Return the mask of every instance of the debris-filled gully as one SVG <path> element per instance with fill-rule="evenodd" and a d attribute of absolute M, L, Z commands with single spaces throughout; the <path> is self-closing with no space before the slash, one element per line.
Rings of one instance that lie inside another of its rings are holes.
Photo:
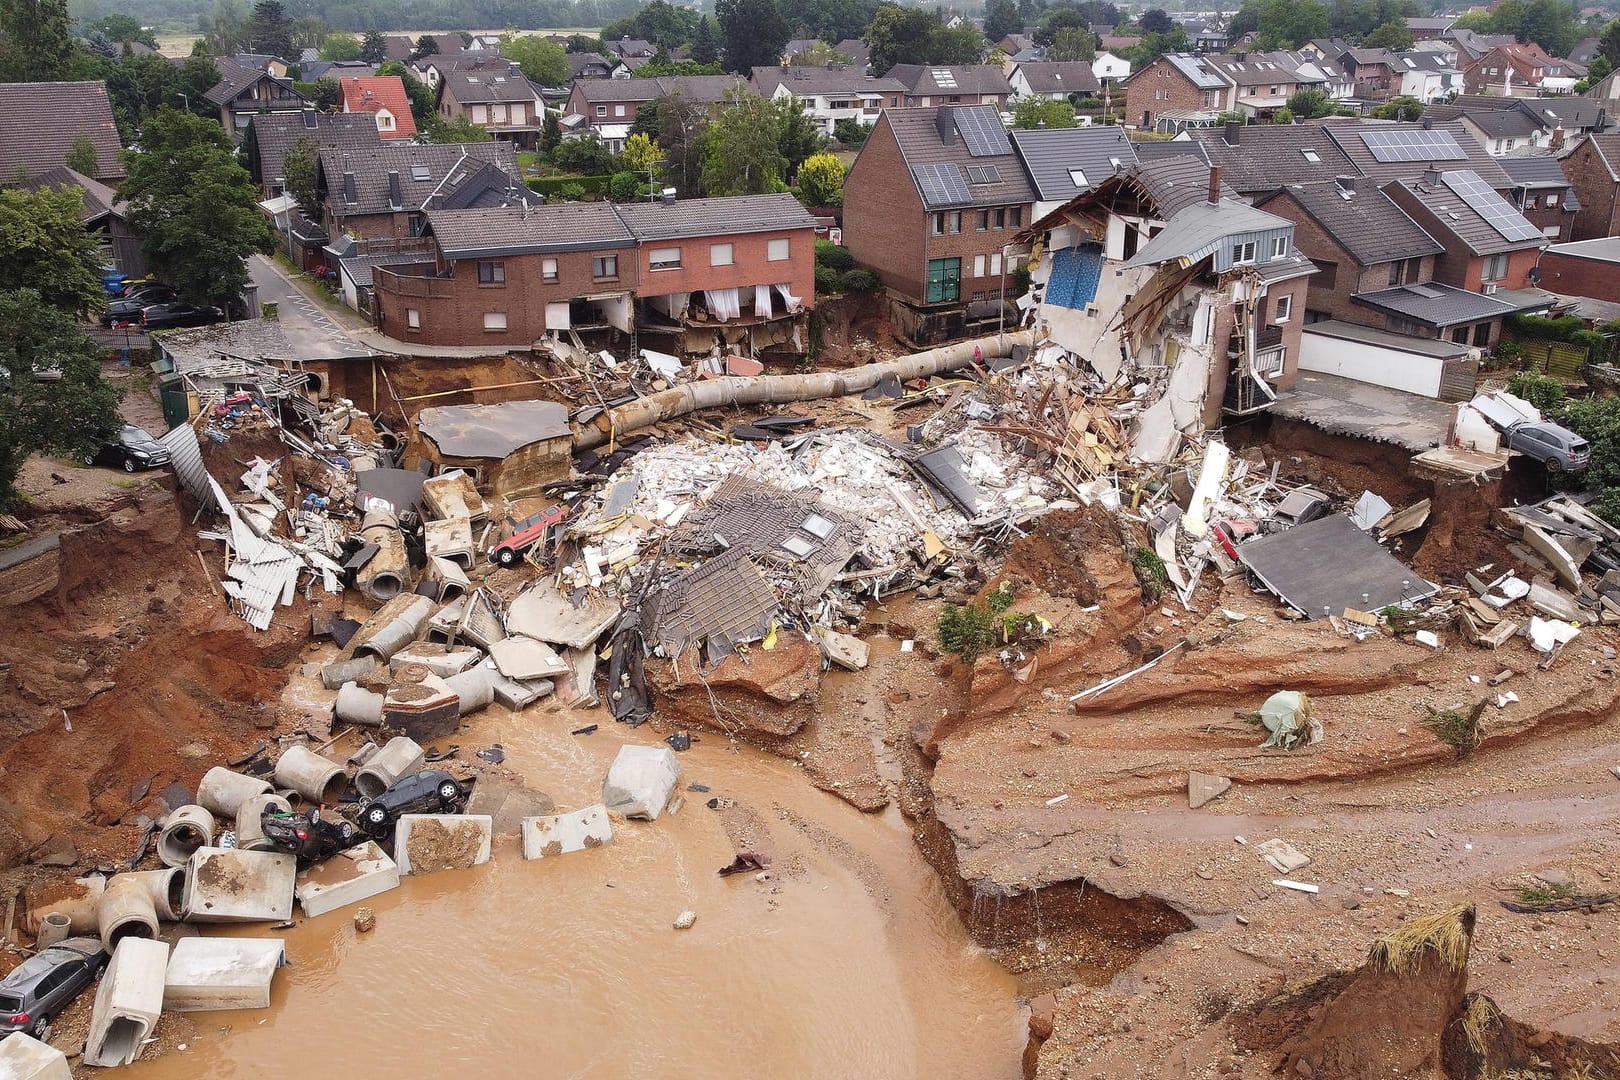
<path fill-rule="evenodd" d="M 159 828 L 182 875 L 152 899 L 173 952 L 160 1018 L 128 1074 L 174 1080 L 322 1068 L 340 1075 L 442 1076 L 446 1061 L 497 1075 L 689 1075 L 1023 1077 L 1480 1075 L 1543 1065 L 1550 1076 L 1614 1075 L 1620 1020 L 1615 821 L 1620 819 L 1615 633 L 1605 578 L 1552 586 L 1564 547 L 1595 530 L 1579 506 L 1555 500 L 1515 517 L 1492 510 L 1524 477 L 1470 484 L 1395 469 L 1384 450 L 1293 429 L 1194 444 L 1169 466 L 1131 476 L 1119 467 L 1132 401 L 1051 394 L 1053 364 L 1020 351 L 1024 368 L 919 381 L 822 380 L 869 391 L 776 413 L 736 408 L 674 422 L 688 404 L 744 387 L 642 398 L 652 440 L 623 453 L 619 429 L 592 461 L 613 478 L 572 502 L 559 545 L 509 569 L 491 565 L 501 518 L 535 513 L 546 501 L 484 506 L 472 483 L 435 486 L 406 514 L 348 462 L 388 458 L 369 419 L 340 406 L 286 440 L 257 411 L 218 422 L 199 454 L 213 481 L 150 481 L 35 502 L 35 531 L 61 530 L 59 546 L 1 572 L 0 852 L 7 922 L 0 972 L 27 956 L 46 911 L 81 912 L 73 932 L 96 935 L 102 909 L 73 878 L 159 868 Z M 346 777 L 369 763 L 373 793 L 426 765 L 471 788 L 471 801 L 424 809 L 490 816 L 487 862 L 474 818 L 432 818 L 306 872 L 296 913 L 220 924 L 197 909 L 244 899 L 250 858 L 192 844 L 258 846 L 257 810 L 192 814 L 220 765 L 353 808 Z M 1367 534 L 1342 571 L 1398 595 L 1302 621 L 1284 584 L 1261 587 L 1230 554 L 1234 540 L 1304 537 L 1315 522 Z M 184 943 L 265 940 L 289 965 L 255 985 L 268 1007 L 209 1012 L 169 1006 Z M 330 869 L 369 852 L 402 863 L 398 886 L 313 916 Z M 86 992 L 45 1033 L 82 1077 L 101 1042 L 101 998 Z M 940 616 L 970 600 L 994 632 L 964 650 Z M 1415 1001 L 1383 1045 L 1355 1041 L 1390 995 Z M 1363 489 L 1386 498 L 1378 516 L 1346 525 Z M 715 424 L 743 424 L 744 442 L 721 440 Z"/>

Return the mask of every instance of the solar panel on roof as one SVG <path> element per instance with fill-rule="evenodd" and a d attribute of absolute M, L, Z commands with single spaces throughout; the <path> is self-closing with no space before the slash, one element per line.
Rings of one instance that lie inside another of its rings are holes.
<path fill-rule="evenodd" d="M 945 206 L 971 203 L 973 198 L 960 168 L 954 162 L 913 166 L 911 171 L 923 195 L 925 203 L 931 206 Z"/>
<path fill-rule="evenodd" d="M 1413 131 L 1372 131 L 1360 133 L 1364 143 L 1377 161 L 1387 163 L 1450 160 L 1466 160 L 1467 155 L 1449 131 L 1417 130 Z"/>
<path fill-rule="evenodd" d="M 964 167 L 969 183 L 975 184 L 996 183 L 1000 182 L 999 170 L 994 165 L 971 165 Z"/>
<path fill-rule="evenodd" d="M 1542 238 L 1541 231 L 1529 222 L 1476 174 L 1468 169 L 1443 172 L 1441 178 L 1445 185 L 1491 225 L 1505 239 L 1512 242 Z"/>
<path fill-rule="evenodd" d="M 1445 295 L 1442 291 L 1426 285 L 1416 284 L 1405 286 L 1407 291 L 1427 299 L 1438 299 Z"/>
<path fill-rule="evenodd" d="M 1005 129 L 993 111 L 980 109 L 960 109 L 954 111 L 954 119 L 970 155 L 974 157 L 1010 155 L 1013 151 Z"/>

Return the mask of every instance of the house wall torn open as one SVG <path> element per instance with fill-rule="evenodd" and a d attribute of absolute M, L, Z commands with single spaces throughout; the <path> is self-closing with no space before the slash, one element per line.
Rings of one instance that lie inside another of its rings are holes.
<path fill-rule="evenodd" d="M 1309 619 L 1341 614 L 1344 610 L 1377 611 L 1390 606 L 1418 602 L 1436 594 L 1439 589 L 1402 564 L 1344 514 L 1336 514 L 1243 543 L 1236 548 L 1241 561 L 1266 588 Z"/>

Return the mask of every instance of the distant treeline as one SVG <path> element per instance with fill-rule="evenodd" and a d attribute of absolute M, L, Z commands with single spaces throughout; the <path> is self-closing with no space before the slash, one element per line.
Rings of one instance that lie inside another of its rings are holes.
<path fill-rule="evenodd" d="M 349 0 L 341 5 L 324 0 L 285 0 L 283 5 L 290 18 L 320 17 L 330 29 L 348 31 L 470 28 L 475 29 L 597 27 L 637 12 L 646 0 Z M 199 4 L 198 0 L 70 0 L 71 15 L 88 23 L 110 14 L 126 14 L 151 27 L 189 29 L 204 29 L 219 7 L 238 10 L 244 18 L 252 4 L 223 0 L 214 4 Z"/>

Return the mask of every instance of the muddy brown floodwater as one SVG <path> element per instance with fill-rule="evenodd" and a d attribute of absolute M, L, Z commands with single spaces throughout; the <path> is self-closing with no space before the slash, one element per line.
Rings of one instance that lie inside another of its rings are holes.
<path fill-rule="evenodd" d="M 290 963 L 277 977 L 270 1010 L 194 1014 L 198 1035 L 186 1050 L 125 1069 L 131 1080 L 184 1080 L 306 1075 L 404 1080 L 457 1074 L 488 1077 L 646 1078 L 653 1077 L 1015 1080 L 1026 1030 L 1013 979 L 969 940 L 899 815 L 865 815 L 813 787 L 792 764 L 710 734 L 681 757 L 683 787 L 695 781 L 753 811 L 775 860 L 768 881 L 716 875 L 736 852 L 706 794 L 690 793 L 677 815 L 654 822 L 617 822 L 611 847 L 524 863 L 513 839 L 500 841 L 487 866 L 406 879 L 400 888 L 367 902 L 378 915 L 374 932 L 358 934 L 347 908 L 284 931 Z M 507 748 L 507 765 L 568 810 L 599 800 L 601 778 L 620 744 L 658 738 L 608 722 L 593 736 L 569 736 L 570 729 L 603 716 L 556 711 L 510 716 L 492 709 L 459 732 L 464 753 L 497 740 Z M 671 924 L 684 909 L 698 913 L 694 928 L 676 931 Z M 209 928 L 207 932 L 265 936 L 263 928 Z"/>

